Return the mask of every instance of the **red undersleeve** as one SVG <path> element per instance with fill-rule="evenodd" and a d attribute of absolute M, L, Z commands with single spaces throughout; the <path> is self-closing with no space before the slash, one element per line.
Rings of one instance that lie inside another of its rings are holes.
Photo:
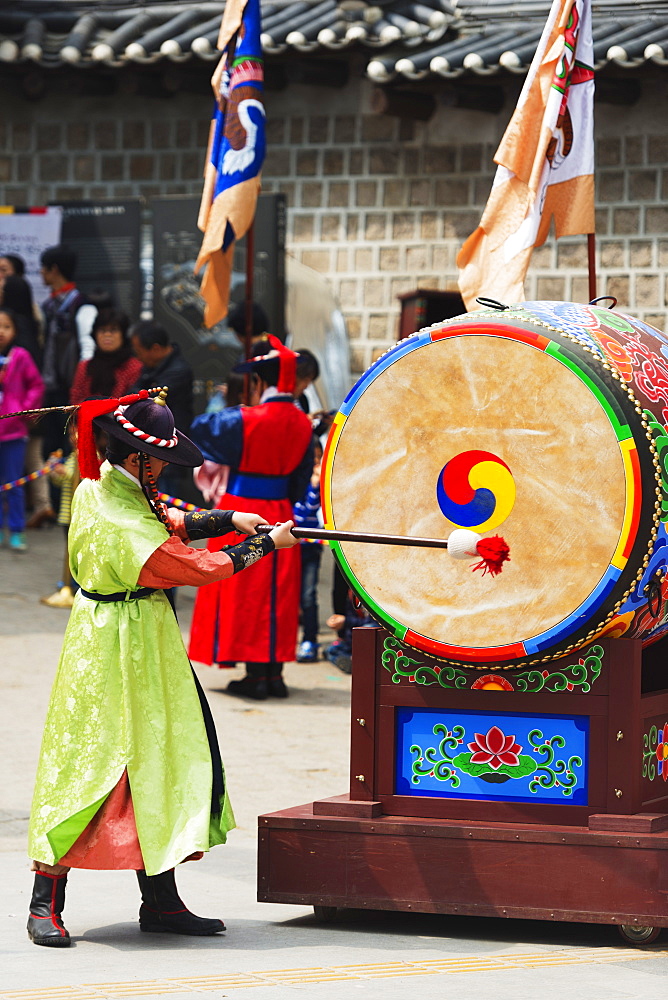
<path fill-rule="evenodd" d="M 234 563 L 225 553 L 191 548 L 186 545 L 176 536 L 172 536 L 153 552 L 141 569 L 137 586 L 144 587 L 162 588 L 183 585 L 199 586 L 231 577 L 234 572 Z"/>

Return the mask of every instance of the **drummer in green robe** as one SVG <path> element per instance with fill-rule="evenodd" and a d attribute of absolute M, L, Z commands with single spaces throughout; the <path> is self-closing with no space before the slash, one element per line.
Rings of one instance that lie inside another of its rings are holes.
<path fill-rule="evenodd" d="M 175 427 L 164 389 L 156 400 L 147 395 L 84 403 L 79 411 L 79 459 L 83 479 L 74 496 L 68 542 L 72 575 L 79 585 L 69 621 L 48 710 L 30 820 L 29 851 L 36 873 L 27 932 L 34 944 L 67 947 L 71 939 L 62 922 L 66 882 L 70 868 L 136 870 L 142 897 L 139 915 L 141 930 L 197 935 L 215 934 L 226 930 L 222 921 L 192 915 L 178 897 L 173 868 L 224 842 L 234 822 L 211 713 L 185 651 L 177 621 L 164 589 L 179 585 L 199 585 L 230 577 L 270 552 L 296 543 L 289 521 L 266 534 L 254 534 L 263 518 L 251 513 L 219 511 L 184 513 L 160 503 L 155 481 L 167 463 L 195 467 L 203 461 L 198 448 Z M 249 538 L 218 553 L 188 547 L 188 541 L 228 533 L 232 526 Z M 107 460 L 100 469 L 92 441 L 92 421 L 108 435 Z"/>

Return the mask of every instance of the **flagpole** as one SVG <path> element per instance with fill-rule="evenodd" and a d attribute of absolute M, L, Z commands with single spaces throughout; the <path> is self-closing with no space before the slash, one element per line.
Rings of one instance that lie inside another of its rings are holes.
<path fill-rule="evenodd" d="M 246 269 L 245 292 L 244 354 L 246 360 L 250 359 L 252 347 L 253 314 L 254 278 L 254 220 L 246 233 L 246 250 L 245 261 Z M 243 400 L 245 405 L 250 405 L 250 376 L 247 372 L 244 376 L 244 387 Z"/>
<path fill-rule="evenodd" d="M 246 234 L 246 270 L 245 293 L 245 329 L 244 333 L 245 355 L 246 360 L 250 359 L 251 353 L 253 326 L 254 273 L 254 222 L 252 222 Z"/>
<path fill-rule="evenodd" d="M 589 301 L 592 302 L 597 296 L 596 258 L 596 250 L 595 233 L 587 233 L 588 249 L 588 266 L 589 288 Z"/>

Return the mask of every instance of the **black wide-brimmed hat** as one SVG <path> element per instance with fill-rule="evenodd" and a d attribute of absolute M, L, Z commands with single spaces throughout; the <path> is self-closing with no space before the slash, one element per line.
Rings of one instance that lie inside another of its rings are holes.
<path fill-rule="evenodd" d="M 110 436 L 136 448 L 137 452 L 141 452 L 179 466 L 194 467 L 201 465 L 203 461 L 203 455 L 197 446 L 184 434 L 176 429 L 173 415 L 166 403 L 167 387 L 155 398 L 142 399 L 127 406 L 118 406 L 113 412 L 94 417 L 93 423 Z"/>

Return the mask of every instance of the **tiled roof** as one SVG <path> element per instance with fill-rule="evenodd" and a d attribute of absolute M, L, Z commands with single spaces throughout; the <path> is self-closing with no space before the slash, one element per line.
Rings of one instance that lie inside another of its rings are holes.
<path fill-rule="evenodd" d="M 0 63 L 32 62 L 52 67 L 61 64 L 121 66 L 130 63 L 218 59 L 219 53 L 215 47 L 225 2 L 188 2 L 124 4 L 74 2 L 49 5 L 48 13 L 44 0 L 26 0 L 10 9 L 0 10 Z M 360 0 L 299 0 L 295 1 L 262 2 L 263 23 L 262 46 L 269 55 L 294 50 L 301 52 L 336 50 L 357 46 L 377 48 L 400 42 L 407 48 L 441 38 L 458 15 L 448 0 L 403 0 L 375 7 Z"/>
<path fill-rule="evenodd" d="M 526 73 L 549 9 L 549 0 L 330 0 L 263 0 L 263 49 L 268 56 L 355 50 L 368 53 L 366 74 L 378 83 L 457 77 L 465 74 Z M 0 65 L 56 67 L 62 65 L 121 67 L 134 64 L 211 61 L 219 58 L 216 43 L 224 2 L 121 3 L 114 0 L 60 0 L 22 0 L 0 11 Z M 668 0 L 603 0 L 594 7 L 594 38 L 597 69 L 612 64 L 632 69 L 645 62 L 668 66 Z"/>
<path fill-rule="evenodd" d="M 456 78 L 465 74 L 491 75 L 504 70 L 512 73 L 525 74 L 535 52 L 549 9 L 549 3 L 536 0 L 460 0 L 457 8 L 460 18 L 456 23 L 457 33 L 451 32 L 433 45 L 422 44 L 416 52 L 400 52 L 395 45 L 385 54 L 372 58 L 367 67 L 367 75 L 380 84 L 394 79 L 422 80 L 428 77 Z M 594 4 L 593 21 L 595 69 L 600 70 L 609 64 L 630 69 L 646 63 L 668 66 L 668 4 L 663 0 L 652 3 L 609 0 Z"/>

